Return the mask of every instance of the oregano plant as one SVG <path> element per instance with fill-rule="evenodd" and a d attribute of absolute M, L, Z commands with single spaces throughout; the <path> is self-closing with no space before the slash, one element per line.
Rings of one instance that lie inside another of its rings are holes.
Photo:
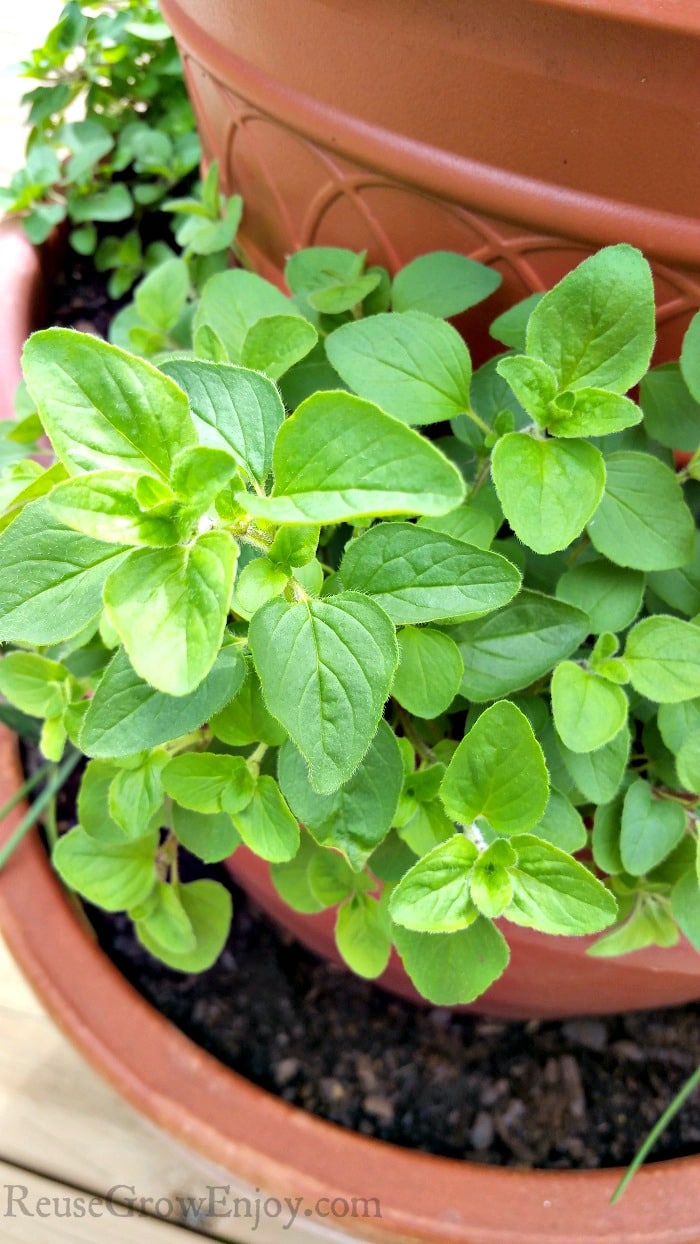
<path fill-rule="evenodd" d="M 193 299 L 173 267 L 143 288 L 111 343 L 61 328 L 34 333 L 23 351 L 29 407 L 5 433 L 0 497 L 1 716 L 36 738 L 51 765 L 84 762 L 74 826 L 57 838 L 52 862 L 65 883 L 92 903 L 129 913 L 142 944 L 174 968 L 196 972 L 215 961 L 232 919 L 229 892 L 215 880 L 182 880 L 181 851 L 215 864 L 244 845 L 269 863 L 274 886 L 295 911 L 336 910 L 337 948 L 351 968 L 370 979 L 382 974 L 394 946 L 419 992 L 437 1004 L 471 1002 L 506 969 L 508 923 L 559 936 L 602 934 L 588 952 L 606 956 L 688 937 L 700 951 L 698 792 L 700 785 L 700 507 L 698 318 L 690 327 L 680 362 L 652 368 L 654 298 L 649 266 L 637 250 L 620 244 L 588 258 L 551 290 L 498 317 L 491 332 L 507 349 L 474 371 L 467 345 L 447 319 L 488 297 L 499 278 L 483 266 L 447 252 L 423 256 L 392 277 L 360 255 L 327 246 L 301 251 L 287 262 L 287 293 L 243 269 L 214 272 Z M 32 439 L 45 432 L 55 461 L 37 466 Z M 678 467 L 674 447 L 695 455 Z M 187 297 L 190 311 L 172 338 Z"/>

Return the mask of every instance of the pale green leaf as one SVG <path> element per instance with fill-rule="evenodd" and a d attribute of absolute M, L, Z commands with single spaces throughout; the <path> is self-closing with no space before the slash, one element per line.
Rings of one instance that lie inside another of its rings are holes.
<path fill-rule="evenodd" d="M 237 548 L 229 533 L 210 530 L 190 545 L 155 551 L 137 549 L 109 578 L 105 586 L 104 599 L 108 617 L 121 639 L 134 669 L 156 689 L 173 696 L 187 695 L 197 687 L 211 670 L 221 646 L 234 576 Z"/>
<path fill-rule="evenodd" d="M 26 381 L 56 454 L 72 472 L 125 468 L 167 478 L 176 453 L 197 441 L 186 398 L 175 384 L 149 363 L 91 335 L 54 327 L 34 334 L 23 348 L 23 367 Z"/>
<path fill-rule="evenodd" d="M 366 593 L 375 599 L 396 623 L 416 623 L 462 616 L 476 616 L 502 607 L 515 595 L 520 585 L 520 575 L 510 562 L 493 553 L 475 549 L 449 536 L 409 523 L 380 523 L 347 545 L 339 570 L 344 587 Z"/>
<path fill-rule="evenodd" d="M 275 779 L 266 774 L 257 779 L 251 799 L 242 810 L 231 813 L 233 822 L 244 843 L 260 857 L 275 864 L 293 859 L 299 847 L 300 836 L 298 823 L 288 806 Z"/>
<path fill-rule="evenodd" d="M 440 794 L 449 816 L 461 823 L 470 824 L 478 817 L 484 817 L 496 832 L 511 834 L 532 828 L 543 816 L 549 795 L 548 775 L 541 748 L 526 717 L 509 701 L 500 701 L 482 713 L 458 747 L 451 760 L 441 786 Z"/>
<path fill-rule="evenodd" d="M 399 927 L 394 929 L 394 940 L 405 969 L 417 991 L 435 1005 L 448 1006 L 471 1003 L 488 989 L 493 982 L 501 976 L 508 963 L 509 953 L 506 941 L 498 929 L 486 918 L 480 917 L 468 928 L 445 934 L 420 933 Z"/>
<path fill-rule="evenodd" d="M 669 616 L 657 615 L 644 619 L 635 625 L 628 635 L 624 658 L 630 672 L 631 683 L 635 690 L 649 699 L 662 704 L 694 699 L 700 695 L 700 626 Z"/>
<path fill-rule="evenodd" d="M 448 420 L 469 409 L 471 362 L 467 347 L 457 331 L 445 322 L 418 311 L 400 313 L 384 313 L 348 323 L 335 330 L 326 340 L 326 349 L 329 360 L 342 379 L 357 393 L 407 424 L 426 424 Z"/>
<path fill-rule="evenodd" d="M 529 834 L 517 835 L 512 841 L 518 856 L 517 865 L 510 871 L 514 889 L 513 900 L 503 917 L 516 924 L 553 934 L 573 935 L 594 933 L 612 924 L 617 917 L 617 905 L 613 896 L 588 868 L 563 851 Z"/>
<path fill-rule="evenodd" d="M 374 979 L 382 974 L 388 963 L 392 945 L 391 922 L 382 903 L 369 895 L 359 894 L 354 896 L 339 908 L 335 928 L 335 941 L 341 956 L 354 973 L 366 979 Z"/>
<path fill-rule="evenodd" d="M 624 692 L 620 687 L 570 661 L 558 665 L 554 671 L 551 684 L 552 708 L 556 729 L 561 739 L 570 750 L 581 753 L 594 751 L 608 742 L 620 731 L 627 719 L 628 702 Z"/>
<path fill-rule="evenodd" d="M 635 780 L 626 792 L 622 811 L 620 845 L 622 863 L 626 871 L 634 876 L 640 876 L 649 872 L 664 860 L 678 843 L 684 834 L 686 821 L 685 811 L 679 804 L 658 797 L 647 781 Z"/>
<path fill-rule="evenodd" d="M 321 793 L 330 793 L 347 781 L 366 752 L 375 733 L 399 657 L 393 624 L 376 602 L 351 591 L 325 600 L 310 600 L 293 604 L 277 599 L 270 601 L 257 612 L 250 625 L 249 642 L 269 710 L 280 720 L 309 764 L 312 785 Z"/>
<path fill-rule="evenodd" d="M 598 507 L 605 484 L 605 463 L 599 451 L 585 441 L 540 440 L 523 433 L 510 433 L 499 440 L 492 454 L 492 468 L 494 483 L 506 517 L 518 538 L 538 553 L 547 554 L 567 547 L 581 532 Z"/>
<path fill-rule="evenodd" d="M 606 457 L 606 479 L 604 496 L 587 529 L 594 547 L 612 562 L 642 570 L 664 570 L 682 566 L 692 557 L 694 530 L 693 518 L 686 504 L 678 481 L 672 470 L 650 454 L 623 451 Z"/>
<path fill-rule="evenodd" d="M 442 514 L 456 507 L 464 499 L 465 485 L 456 468 L 428 441 L 370 403 L 344 392 L 316 394 L 303 402 L 281 428 L 274 445 L 273 464 L 275 483 L 272 495 L 266 498 L 243 492 L 236 498 L 249 512 L 274 521 L 294 523 L 337 522 L 370 514 Z"/>
<path fill-rule="evenodd" d="M 436 717 L 447 710 L 459 690 L 464 670 L 464 665 L 459 649 L 451 638 L 444 633 L 431 628 L 419 628 L 408 626 L 398 632 L 399 663 L 391 690 L 392 696 L 411 713 L 418 717 L 431 719 Z"/>
<path fill-rule="evenodd" d="M 394 278 L 390 292 L 394 312 L 421 311 L 437 317 L 450 318 L 481 302 L 499 287 L 503 279 L 499 272 L 458 253 L 447 251 L 436 251 L 418 257 L 401 268 Z"/>

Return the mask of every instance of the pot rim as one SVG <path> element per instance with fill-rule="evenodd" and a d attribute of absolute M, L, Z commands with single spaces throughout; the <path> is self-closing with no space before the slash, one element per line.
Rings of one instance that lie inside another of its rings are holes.
<path fill-rule="evenodd" d="M 354 1133 L 302 1111 L 258 1087 L 214 1059 L 170 1023 L 129 984 L 104 953 L 68 901 L 36 834 L 22 842 L 0 875 L 0 925 L 12 953 L 54 1020 L 93 1066 L 140 1111 L 206 1157 L 257 1186 L 286 1195 L 344 1199 L 378 1197 L 382 1220 L 358 1219 L 363 1237 L 380 1241 L 399 1238 L 442 1244 L 571 1244 L 571 1222 L 576 1218 L 576 1244 L 698 1244 L 697 1206 L 700 1201 L 700 1156 L 648 1165 L 637 1174 L 633 1194 L 612 1208 L 607 1201 L 622 1171 L 526 1171 L 480 1166 L 408 1150 Z M 15 737 L 0 729 L 0 803 L 12 793 L 22 779 Z M 5 841 L 23 815 L 21 805 L 5 819 L 0 837 Z M 503 1205 L 507 1204 L 509 1219 L 518 1227 L 503 1227 Z M 342 1218 L 334 1223 L 341 1231 L 347 1226 Z M 671 1207 L 675 1224 L 668 1226 Z"/>

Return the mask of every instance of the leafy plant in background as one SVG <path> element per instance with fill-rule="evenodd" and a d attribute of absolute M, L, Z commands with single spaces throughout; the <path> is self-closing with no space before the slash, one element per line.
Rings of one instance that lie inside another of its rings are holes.
<path fill-rule="evenodd" d="M 21 75 L 40 83 L 23 97 L 30 110 L 26 164 L 0 192 L 0 209 L 21 218 L 27 235 L 34 244 L 44 242 L 56 226 L 67 220 L 71 245 L 79 254 L 94 255 L 97 269 L 110 272 L 109 295 L 120 298 L 142 274 L 163 257 L 157 245 L 152 249 L 145 222 L 178 186 L 193 181 L 201 154 L 175 44 L 154 0 L 69 0 L 45 41 L 21 64 Z"/>
<path fill-rule="evenodd" d="M 509 349 L 473 373 L 467 345 L 446 319 L 488 296 L 499 277 L 461 256 L 439 253 L 411 262 L 393 278 L 347 251 L 319 247 L 295 254 L 286 266 L 289 297 L 248 271 L 218 272 L 205 283 L 180 332 L 184 283 L 150 277 L 114 334 L 152 354 L 153 361 L 78 333 L 50 328 L 31 337 L 23 353 L 27 386 L 57 458 L 47 470 L 16 461 L 6 468 L 0 540 L 0 637 L 12 647 L 0 664 L 0 685 L 10 712 L 41 720 L 41 748 L 52 764 L 88 756 L 77 805 L 78 824 L 57 840 L 52 859 L 65 882 L 94 903 L 128 912 L 144 945 L 174 967 L 191 971 L 210 965 L 224 943 L 230 918 L 229 893 L 214 881 L 181 881 L 180 847 L 212 863 L 244 843 L 269 863 L 279 893 L 298 911 L 337 908 L 336 942 L 348 965 L 369 978 L 382 973 L 394 943 L 417 989 L 436 1003 L 470 1002 L 504 971 L 509 953 L 498 919 L 557 935 L 606 932 L 589 953 L 616 954 L 654 942 L 669 947 L 683 931 L 700 950 L 697 789 L 700 785 L 700 550 L 697 529 L 700 453 L 676 471 L 671 447 L 696 449 L 700 412 L 700 316 L 689 329 L 680 364 L 648 370 L 655 335 L 651 272 L 638 250 L 616 245 L 587 260 L 548 293 L 500 316 L 491 330 Z M 27 436 L 37 415 L 29 413 L 9 437 Z"/>

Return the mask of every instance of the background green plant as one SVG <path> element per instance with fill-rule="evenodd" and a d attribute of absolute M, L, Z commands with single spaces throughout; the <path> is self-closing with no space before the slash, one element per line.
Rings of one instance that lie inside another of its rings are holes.
<path fill-rule="evenodd" d="M 20 66 L 21 75 L 39 83 L 25 95 L 29 125 L 26 164 L 0 192 L 0 208 L 21 218 L 29 239 L 43 243 L 56 226 L 67 220 L 70 244 L 79 254 L 94 255 L 97 268 L 109 272 L 110 295 L 118 298 L 163 255 L 152 243 L 164 229 L 163 222 L 154 230 L 150 221 L 174 189 L 193 184 L 201 153 L 176 47 L 155 0 L 69 0 L 43 44 L 34 50 Z"/>
<path fill-rule="evenodd" d="M 655 309 L 649 266 L 634 248 L 617 245 L 587 260 L 549 292 L 499 317 L 491 332 L 509 348 L 474 372 L 467 345 L 446 319 L 489 296 L 499 277 L 456 254 L 423 256 L 393 277 L 346 250 L 318 247 L 293 255 L 286 268 L 289 296 L 247 270 L 216 271 L 194 295 L 181 267 L 147 277 L 113 334 L 143 355 L 62 329 L 37 333 L 24 349 L 25 376 L 36 409 L 9 431 L 0 550 L 0 637 L 15 647 L 0 662 L 0 686 L 12 714 L 42 720 L 41 748 L 53 764 L 79 750 L 89 757 L 78 802 L 78 825 L 58 840 L 53 861 L 66 882 L 93 902 L 130 913 L 143 944 L 175 967 L 196 971 L 216 958 L 228 930 L 230 899 L 215 882 L 181 882 L 180 847 L 213 863 L 245 843 L 270 863 L 273 881 L 288 904 L 303 912 L 335 907 L 337 947 L 355 972 L 379 976 L 394 944 L 418 990 L 436 1003 L 470 1002 L 504 971 L 509 956 L 498 919 L 558 934 L 606 933 L 588 953 L 618 954 L 652 943 L 670 947 L 682 931 L 700 949 L 697 798 L 700 743 L 699 384 L 695 317 L 678 364 L 650 369 Z M 46 470 L 26 462 L 26 443 L 38 424 L 50 437 L 58 460 Z M 683 469 L 673 465 L 679 427 L 694 456 Z"/>

